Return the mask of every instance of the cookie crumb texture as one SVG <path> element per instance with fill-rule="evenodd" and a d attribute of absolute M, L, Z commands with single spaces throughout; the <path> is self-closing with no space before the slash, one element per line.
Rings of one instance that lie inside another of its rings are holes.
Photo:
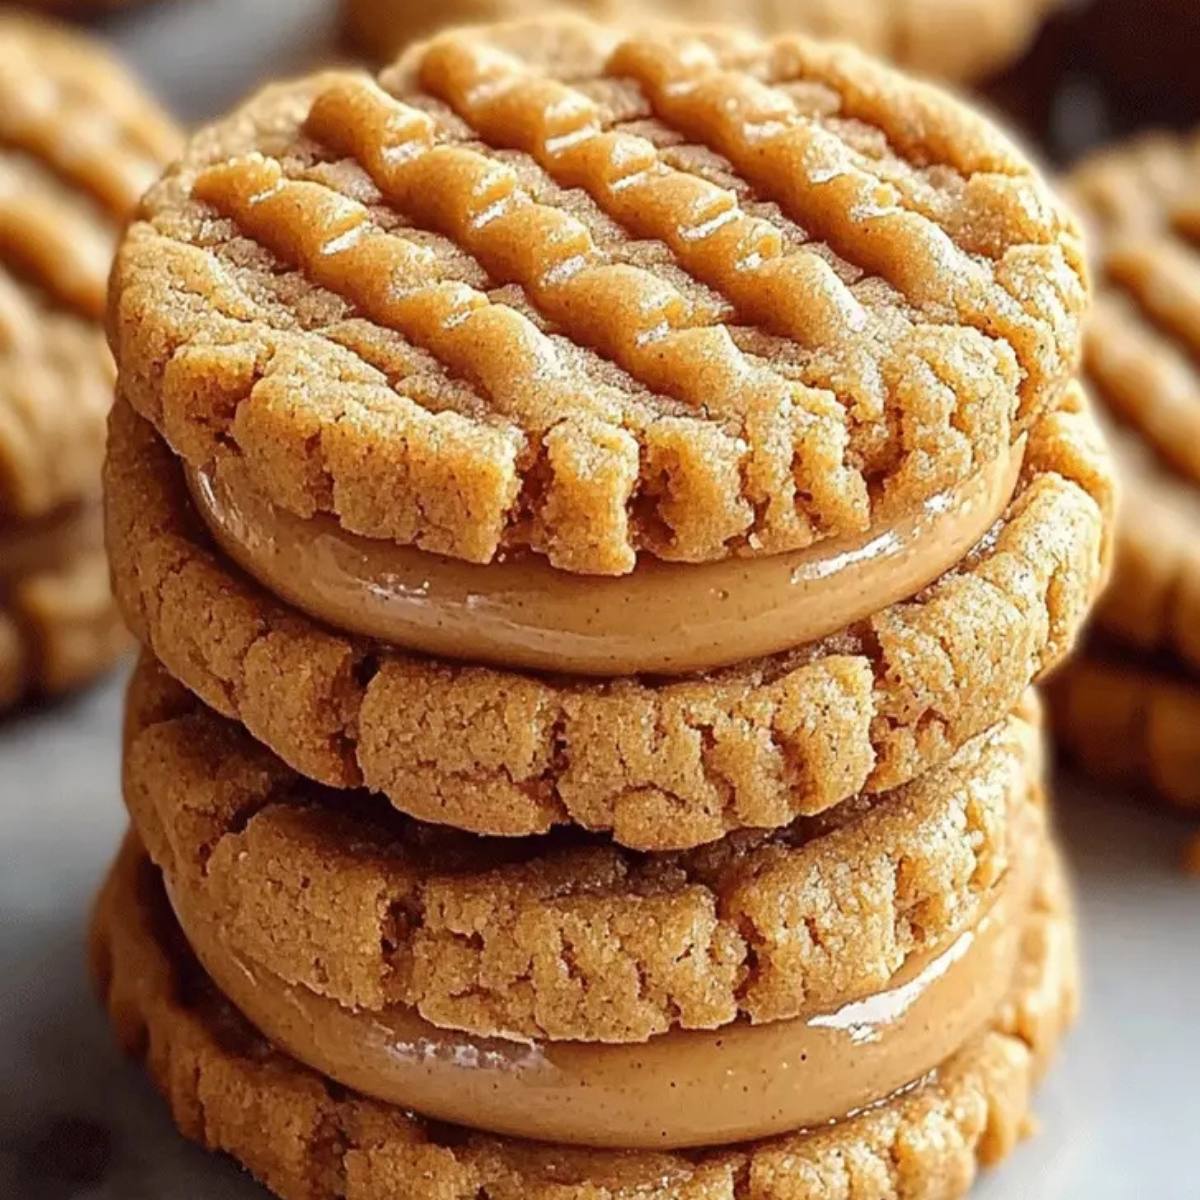
<path fill-rule="evenodd" d="M 0 16 L 0 264 L 0 517 L 28 520 L 98 492 L 105 417 L 112 397 L 113 367 L 101 330 L 109 268 L 118 229 L 179 145 L 177 132 L 98 44 L 55 26 L 5 10 Z"/>
<path fill-rule="evenodd" d="M 571 1150 L 494 1138 L 429 1122 L 343 1091 L 268 1046 L 216 992 L 195 966 L 165 901 L 157 875 L 131 838 L 99 898 L 90 944 L 93 973 L 122 1047 L 144 1061 L 184 1135 L 213 1150 L 228 1152 L 284 1200 L 417 1196 L 464 1200 L 632 1200 L 652 1195 L 665 1200 L 839 1200 L 860 1195 L 876 1200 L 954 1199 L 967 1193 L 979 1167 L 1004 1158 L 1029 1129 L 1030 1090 L 1077 1008 L 1077 985 L 1073 931 L 1060 874 L 1052 870 L 1027 924 L 1020 975 L 992 1027 L 911 1092 L 821 1132 L 783 1137 L 741 1148 L 684 1154 L 622 1154 Z"/>
<path fill-rule="evenodd" d="M 1086 293 L 1080 240 L 1073 222 L 1008 139 L 956 101 L 841 46 L 684 30 L 630 37 L 566 17 L 449 35 L 416 50 L 378 79 L 337 72 L 265 91 L 229 119 L 197 134 L 178 167 L 153 191 L 119 253 L 111 299 L 111 336 L 126 397 L 194 465 L 236 452 L 274 503 L 302 516 L 328 511 L 353 531 L 481 563 L 528 546 L 569 572 L 626 574 L 640 552 L 690 562 L 781 551 L 857 531 L 952 485 L 998 455 L 1056 401 L 1074 370 Z"/>
<path fill-rule="evenodd" d="M 751 26 L 765 34 L 792 31 L 851 43 L 886 60 L 948 80 L 973 81 L 1001 68 L 1021 53 L 1042 20 L 1059 0 L 1009 0 L 1005 4 L 982 0 L 751 0 L 662 0 L 638 5 L 635 0 L 567 0 L 566 7 L 600 21 L 644 21 L 650 16 L 690 20 L 700 23 L 733 23 Z M 342 0 L 348 35 L 363 53 L 378 61 L 387 59 L 406 46 L 447 26 L 535 18 L 544 12 L 545 0 L 448 0 L 435 6 L 412 3 L 408 0 Z"/>
<path fill-rule="evenodd" d="M 769 834 L 739 834 L 687 854 L 642 856 L 576 833 L 540 839 L 490 841 L 412 822 L 359 794 L 324 792 L 298 777 L 235 726 L 208 711 L 149 660 L 144 660 L 129 689 L 124 794 L 136 829 L 173 890 L 220 928 L 247 959 L 352 1008 L 408 1004 L 436 1025 L 491 1035 L 637 1043 L 673 1027 L 716 1028 L 745 1014 L 760 1022 L 793 1017 L 806 1006 L 833 1003 L 883 987 L 907 961 L 969 928 L 991 904 L 1011 862 L 1029 853 L 1029 839 L 1042 837 L 1040 726 L 1034 709 L 1024 710 L 963 749 L 947 766 L 886 797 L 850 801 L 834 812 Z"/>
<path fill-rule="evenodd" d="M 278 603 L 216 556 L 193 511 L 178 465 L 151 428 L 120 400 L 113 410 L 107 478 L 108 534 L 118 598 L 130 627 L 165 667 L 219 713 L 236 719 L 298 771 L 334 788 L 368 787 L 414 817 L 481 833 L 512 836 L 541 833 L 567 822 L 610 833 L 622 844 L 646 850 L 686 849 L 743 828 L 773 828 L 830 808 L 855 793 L 889 791 L 933 767 L 1017 705 L 1026 687 L 1068 652 L 1105 574 L 1113 479 L 1106 449 L 1076 388 L 1030 433 L 1021 485 L 1008 512 L 974 554 L 911 602 L 893 606 L 861 625 L 797 651 L 680 682 L 629 679 L 602 685 L 434 662 L 335 634 Z"/>
<path fill-rule="evenodd" d="M 127 649 L 130 641 L 110 592 L 107 561 L 102 549 L 76 555 L 61 564 L 49 564 L 19 579 L 0 584 L 0 711 L 30 696 L 54 696 L 86 683 L 108 667 Z"/>

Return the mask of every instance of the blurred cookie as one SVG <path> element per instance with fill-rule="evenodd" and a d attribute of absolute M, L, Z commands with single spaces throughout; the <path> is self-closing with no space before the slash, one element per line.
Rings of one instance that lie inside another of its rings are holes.
<path fill-rule="evenodd" d="M 106 583 L 98 508 L 105 416 L 111 403 L 114 372 L 101 327 L 108 271 L 117 234 L 144 190 L 179 146 L 174 127 L 98 44 L 49 24 L 6 12 L 0 14 L 0 546 L 0 704 L 10 704 L 29 692 L 58 692 L 82 682 L 109 664 L 124 644 Z"/>
<path fill-rule="evenodd" d="M 634 23 L 656 18 L 722 24 L 741 24 L 767 35 L 793 32 L 850 42 L 867 51 L 922 73 L 960 82 L 982 79 L 1014 60 L 1027 45 L 1043 19 L 1061 0 L 1011 0 L 1007 3 L 990 3 L 986 0 L 756 0 L 748 5 L 729 0 L 566 0 L 451 0 L 438 6 L 407 0 L 343 0 L 346 31 L 358 49 L 375 61 L 387 60 L 415 41 L 425 39 L 450 26 L 534 18 L 555 8 L 569 9 L 599 21 Z"/>
<path fill-rule="evenodd" d="M 1123 505 L 1118 525 L 1114 579 L 1097 612 L 1096 629 L 1083 660 L 1069 668 L 1055 687 L 1056 724 L 1065 743 L 1081 763 L 1099 775 L 1132 784 L 1147 783 L 1172 802 L 1200 807 L 1200 764 L 1195 733 L 1200 712 L 1200 367 L 1200 137 L 1151 134 L 1105 151 L 1078 167 L 1066 184 L 1092 229 L 1098 287 L 1096 309 L 1085 335 L 1085 367 L 1091 388 L 1113 423 L 1111 439 L 1122 478 Z"/>

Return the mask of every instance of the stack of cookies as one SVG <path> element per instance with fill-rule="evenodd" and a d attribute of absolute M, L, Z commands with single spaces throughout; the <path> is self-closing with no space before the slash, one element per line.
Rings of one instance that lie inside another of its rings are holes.
<path fill-rule="evenodd" d="M 1072 754 L 1097 777 L 1153 790 L 1177 805 L 1200 811 L 1200 484 L 1200 307 L 1200 137 L 1154 134 L 1105 151 L 1078 167 L 1066 190 L 1090 223 L 1099 285 L 1096 307 L 1087 329 L 1085 365 L 1093 390 L 1103 400 L 1125 485 L 1113 584 L 1099 608 L 1095 632 L 1082 659 L 1065 674 L 1055 692 L 1057 725 Z"/>
<path fill-rule="evenodd" d="M 825 38 L 849 41 L 865 50 L 919 72 L 962 83 L 977 81 L 1004 69 L 1026 49 L 1049 12 L 1062 6 L 1063 0 L 851 0 L 757 0 L 748 4 L 737 0 L 553 0 L 557 6 L 598 21 L 645 20 L 649 14 L 668 19 L 745 24 L 766 35 L 795 30 Z M 449 24 L 506 21 L 536 18 L 547 9 L 547 0 L 446 0 L 436 5 L 406 0 L 342 0 L 346 33 L 358 50 L 376 61 L 390 58 L 416 39 L 426 37 Z"/>
<path fill-rule="evenodd" d="M 99 497 L 105 418 L 112 399 L 113 369 L 102 331 L 107 276 L 118 229 L 179 145 L 172 125 L 97 45 L 48 24 L 0 12 L 0 709 L 34 694 L 55 694 L 92 679 L 121 653 L 126 641 L 108 586 Z"/>
<path fill-rule="evenodd" d="M 1110 467 L 1074 377 L 1087 288 L 1074 224 L 1008 141 L 963 106 L 846 48 L 689 28 L 634 33 L 565 19 L 450 33 L 413 51 L 378 78 L 337 71 L 269 89 L 194 139 L 125 238 L 112 279 L 110 330 L 119 368 L 107 477 L 109 543 L 120 604 L 147 650 L 128 694 L 123 785 L 133 827 L 96 909 L 92 963 L 121 1042 L 144 1059 L 185 1135 L 233 1155 L 280 1196 L 559 1200 L 957 1196 L 1025 1130 L 1030 1089 L 1076 1005 L 1071 917 L 1044 804 L 1039 708 L 1027 689 L 1069 649 L 1105 572 Z"/>

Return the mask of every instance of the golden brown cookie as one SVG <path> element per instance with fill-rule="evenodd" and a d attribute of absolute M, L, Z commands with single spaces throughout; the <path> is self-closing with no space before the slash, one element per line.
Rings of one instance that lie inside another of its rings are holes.
<path fill-rule="evenodd" d="M 98 492 L 104 421 L 112 395 L 112 367 L 98 323 L 104 311 L 107 276 L 117 232 L 143 192 L 179 146 L 178 134 L 168 120 L 97 42 L 7 11 L 0 14 L 0 310 L 0 517 L 31 518 Z"/>
<path fill-rule="evenodd" d="M 955 81 L 977 80 L 1007 65 L 1026 46 L 1043 17 L 1058 0 L 1012 0 L 1006 3 L 989 3 L 984 0 L 754 0 L 749 4 L 726 0 L 654 0 L 640 5 L 632 0 L 559 0 L 559 6 L 601 21 L 644 21 L 650 17 L 748 25 L 766 34 L 794 31 L 852 43 L 874 54 L 920 72 Z M 455 0 L 435 6 L 406 0 L 342 0 L 347 34 L 360 51 L 376 61 L 386 60 L 411 43 L 430 36 L 448 26 L 540 17 L 547 7 L 545 0 Z"/>
<path fill-rule="evenodd" d="M 687 848 L 741 827 L 771 828 L 829 808 L 857 792 L 893 789 L 937 764 L 1013 708 L 1030 682 L 1059 661 L 1071 646 L 1104 574 L 1111 483 L 1109 462 L 1077 390 L 1031 431 L 1019 491 L 1005 517 L 974 555 L 912 602 L 899 604 L 833 637 L 772 658 L 678 682 L 635 679 L 584 682 L 437 662 L 330 632 L 273 599 L 214 554 L 194 512 L 177 463 L 150 427 L 120 401 L 113 411 L 107 483 L 109 543 L 118 597 L 130 626 L 166 668 L 221 714 L 235 718 L 297 770 L 334 788 L 369 787 L 412 816 L 478 832 L 513 835 L 542 832 L 566 822 L 611 832 L 624 845 L 647 849 Z"/>
<path fill-rule="evenodd" d="M 1030 705 L 962 749 L 948 764 L 900 790 L 874 800 L 859 799 L 771 834 L 737 834 L 692 853 L 645 857 L 575 832 L 541 839 L 482 839 L 402 819 L 378 799 L 313 787 L 252 741 L 238 726 L 213 715 L 146 657 L 132 681 L 127 712 L 124 789 L 134 826 L 171 885 L 224 930 L 238 952 L 284 978 L 357 1008 L 407 1003 L 435 1024 L 482 1033 L 600 1041 L 640 1041 L 673 1026 L 713 1029 L 745 1013 L 757 1021 L 788 1019 L 806 1004 L 823 1003 L 884 985 L 908 959 L 967 929 L 990 904 L 1011 860 L 1042 834 L 1040 721 Z"/>
<path fill-rule="evenodd" d="M 0 708 L 31 694 L 54 694 L 83 683 L 110 664 L 127 643 L 109 590 L 98 503 L 105 416 L 112 399 L 113 367 L 100 325 L 113 246 L 121 224 L 179 143 L 174 128 L 98 43 L 5 9 L 0 15 Z"/>
<path fill-rule="evenodd" d="M 33 695 L 52 696 L 84 684 L 109 665 L 128 647 L 129 640 L 111 595 L 107 562 L 102 546 L 100 513 L 93 503 L 16 527 L 0 526 L 0 710 Z"/>
<path fill-rule="evenodd" d="M 950 98 L 848 50 L 799 39 L 676 30 L 626 38 L 616 29 L 558 18 L 453 35 L 416 50 L 379 79 L 334 72 L 263 92 L 239 112 L 194 137 L 181 165 L 154 188 L 119 253 L 111 299 L 110 333 L 127 399 L 193 467 L 236 453 L 269 499 L 294 514 L 330 513 L 353 532 L 479 563 L 528 547 L 567 572 L 630 573 L 639 554 L 688 563 L 771 554 L 866 530 L 878 519 L 914 507 L 1003 454 L 1056 401 L 1073 373 L 1086 292 L 1077 229 L 1018 151 L 992 126 Z"/>
<path fill-rule="evenodd" d="M 230 1153 L 284 1200 L 410 1195 L 535 1200 L 628 1200 L 652 1194 L 665 1200 L 838 1200 L 850 1185 L 877 1200 L 929 1195 L 951 1200 L 967 1192 L 979 1166 L 1003 1158 L 1029 1129 L 1030 1090 L 1077 1008 L 1073 931 L 1060 874 L 1050 871 L 1025 929 L 1022 964 L 1012 994 L 983 1033 L 913 1089 L 821 1132 L 796 1134 L 733 1149 L 657 1154 L 572 1150 L 481 1135 L 432 1123 L 337 1088 L 265 1043 L 217 992 L 196 966 L 170 913 L 156 873 L 130 838 L 100 896 L 91 933 L 92 970 L 123 1048 L 143 1059 L 184 1135 L 214 1150 Z"/>
<path fill-rule="evenodd" d="M 1082 164 L 1066 180 L 1066 191 L 1091 226 L 1098 295 L 1085 332 L 1085 368 L 1094 390 L 1119 421 L 1136 431 L 1177 474 L 1200 484 L 1200 372 L 1195 361 L 1200 348 L 1200 318 L 1195 298 L 1200 290 L 1200 135 L 1161 134 L 1146 135 L 1102 152 Z"/>
<path fill-rule="evenodd" d="M 1097 608 L 1096 630 L 1080 661 L 1069 668 L 1053 689 L 1056 729 L 1071 754 L 1092 774 L 1133 786 L 1148 784 L 1166 799 L 1187 806 L 1200 805 L 1200 778 L 1195 733 L 1200 715 L 1200 403 L 1200 307 L 1200 137 L 1152 134 L 1099 153 L 1069 176 L 1067 188 L 1092 228 L 1099 286 L 1096 308 L 1085 335 L 1085 364 L 1090 386 L 1112 421 L 1111 441 L 1123 483 L 1112 585 Z"/>
<path fill-rule="evenodd" d="M 1174 805 L 1200 811 L 1200 684 L 1156 660 L 1145 663 L 1101 642 L 1090 646 L 1086 655 L 1068 666 L 1052 687 L 1056 732 L 1074 760 L 1098 779 L 1140 790 L 1151 788 Z"/>

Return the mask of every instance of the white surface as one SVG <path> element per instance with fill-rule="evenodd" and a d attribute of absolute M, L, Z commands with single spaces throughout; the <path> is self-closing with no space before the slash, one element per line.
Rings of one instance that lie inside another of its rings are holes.
<path fill-rule="evenodd" d="M 89 992 L 82 963 L 83 928 L 88 902 L 125 824 L 118 796 L 119 685 L 115 680 L 80 698 L 0 725 L 0 1183 L 0 1196 L 23 1200 L 262 1200 L 264 1193 L 229 1166 L 183 1143 L 139 1070 L 121 1061 Z M 1182 821 L 1073 788 L 1060 813 L 1079 881 L 1088 975 L 1085 1015 L 1038 1099 L 1043 1133 L 977 1189 L 982 1200 L 1194 1200 L 1200 1196 L 1195 1144 L 1200 1115 L 1196 1094 L 1200 1067 L 1200 884 L 1181 875 L 1177 858 L 1187 829 Z M 328 41 L 328 7 L 322 0 L 170 0 L 111 22 L 106 27 L 124 51 L 185 116 L 198 119 L 225 106 L 267 75 L 304 67 Z M 64 1119 L 87 1119 L 108 1132 L 104 1166 L 73 1180 L 65 1156 L 44 1153 L 48 1130 Z"/>

